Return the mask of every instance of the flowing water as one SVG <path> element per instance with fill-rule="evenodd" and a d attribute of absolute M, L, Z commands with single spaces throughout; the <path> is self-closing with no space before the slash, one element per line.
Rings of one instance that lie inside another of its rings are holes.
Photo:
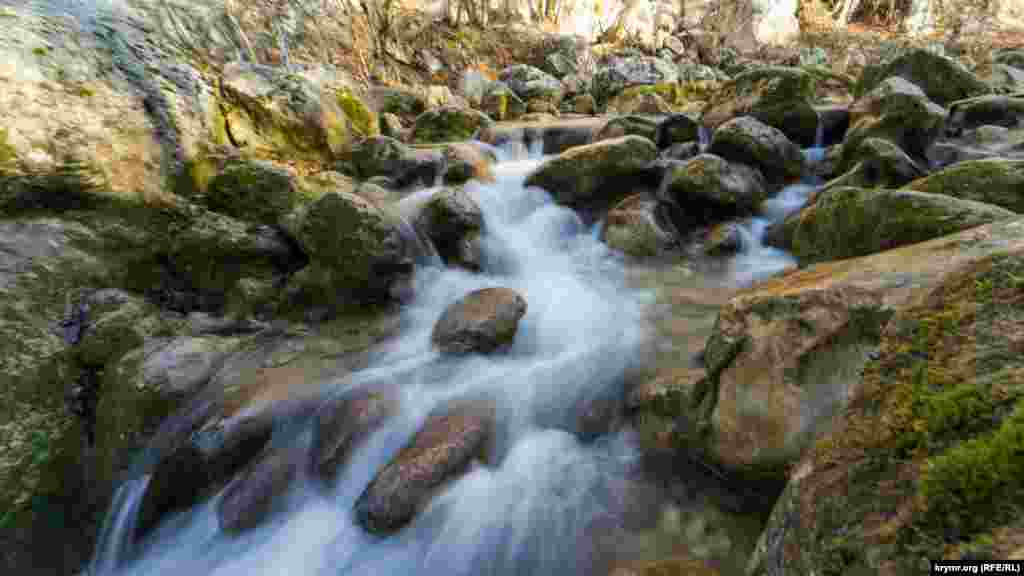
<path fill-rule="evenodd" d="M 465 189 L 479 203 L 487 226 L 482 241 L 485 270 L 477 274 L 430 265 L 417 271 L 416 300 L 405 309 L 407 329 L 378 353 L 370 367 L 340 381 L 323 383 L 324 396 L 362 387 L 399 386 L 401 411 L 360 445 L 332 486 L 327 488 L 301 477 L 294 483 L 279 509 L 262 527 L 234 537 L 219 532 L 215 497 L 167 520 L 133 550 L 134 518 L 148 479 L 144 474 L 122 486 L 103 531 L 91 576 L 181 574 L 192 576 L 327 575 L 557 575 L 606 573 L 607 563 L 628 556 L 630 510 L 637 502 L 630 488 L 640 459 L 631 431 L 616 432 L 584 444 L 573 433 L 582 407 L 622 396 L 623 377 L 645 339 L 644 315 L 653 296 L 629 283 L 623 261 L 598 240 L 597 225 L 588 229 L 572 210 L 555 205 L 546 191 L 522 186 L 526 175 L 540 162 L 539 150 L 502 150 L 494 184 L 469 183 Z M 432 410 L 459 398 L 483 395 L 494 399 L 498 408 L 497 440 L 489 466 L 478 465 L 444 489 L 408 527 L 386 539 L 371 535 L 357 525 L 351 509 L 376 472 L 410 439 Z M 500 285 L 520 292 L 529 305 L 512 348 L 506 354 L 450 359 L 431 350 L 430 332 L 444 308 L 472 290 Z M 743 252 L 731 262 L 732 283 L 746 284 L 789 265 L 788 255 L 761 246 L 764 226 L 803 204 L 811 187 L 789 187 L 766 206 L 765 214 L 746 223 Z M 290 437 L 300 450 L 309 449 L 309 431 Z M 407 212 L 429 192 L 408 197 L 398 211 Z"/>

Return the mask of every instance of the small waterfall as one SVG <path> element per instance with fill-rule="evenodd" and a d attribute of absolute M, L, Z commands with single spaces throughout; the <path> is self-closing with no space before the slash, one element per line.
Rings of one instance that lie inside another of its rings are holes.
<path fill-rule="evenodd" d="M 142 499 L 149 484 L 150 475 L 137 478 L 131 479 L 120 486 L 116 492 L 108 515 L 105 519 L 98 540 L 98 546 L 88 570 L 89 576 L 107 576 L 113 574 L 118 567 L 133 555 L 135 528 Z"/>

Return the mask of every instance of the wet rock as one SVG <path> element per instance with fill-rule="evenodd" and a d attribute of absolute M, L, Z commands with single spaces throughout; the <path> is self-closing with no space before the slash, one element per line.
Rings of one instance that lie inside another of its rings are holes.
<path fill-rule="evenodd" d="M 744 163 L 757 168 L 772 181 L 778 185 L 800 176 L 804 168 L 804 157 L 799 147 L 788 139 L 784 133 L 749 116 L 743 116 L 729 121 L 719 126 L 712 138 L 709 152 L 732 162 Z"/>
<path fill-rule="evenodd" d="M 527 112 L 526 104 L 508 85 L 502 82 L 493 82 L 488 86 L 481 103 L 480 110 L 496 121 L 515 120 Z"/>
<path fill-rule="evenodd" d="M 352 298 L 359 300 L 386 300 L 388 288 L 399 275 L 411 273 L 411 262 L 407 246 L 396 219 L 368 201 L 352 194 L 339 193 L 325 195 L 315 202 L 294 212 L 285 219 L 284 227 L 311 259 L 311 264 L 292 277 L 293 287 L 314 300 L 330 304 L 340 304 Z"/>
<path fill-rule="evenodd" d="M 777 67 L 763 67 L 742 73 L 723 86 L 703 110 L 702 121 L 709 129 L 715 130 L 722 124 L 738 116 L 750 116 L 765 124 L 781 131 L 791 140 L 802 146 L 813 146 L 819 117 L 811 103 L 814 97 L 815 78 L 810 74 L 797 68 Z"/>
<path fill-rule="evenodd" d="M 557 106 L 563 97 L 563 88 L 561 82 L 553 76 L 535 67 L 523 64 L 517 64 L 504 69 L 499 76 L 499 80 L 507 85 L 522 101 L 541 100 L 550 104 Z"/>
<path fill-rule="evenodd" d="M 993 205 L 950 197 L 945 195 L 893 190 L 834 187 L 819 194 L 815 202 L 788 218 L 781 226 L 781 246 L 791 251 L 801 264 L 862 256 L 943 236 L 999 220 L 1014 217 L 1013 212 Z"/>
<path fill-rule="evenodd" d="M 653 139 L 659 149 L 663 150 L 679 143 L 692 142 L 700 141 L 700 125 L 698 121 L 685 114 L 674 114 L 661 121 L 658 125 Z"/>
<path fill-rule="evenodd" d="M 614 117 L 607 121 L 594 137 L 594 142 L 618 138 L 625 136 L 639 136 L 647 139 L 653 142 L 657 132 L 657 122 L 646 116 L 634 115 Z"/>
<path fill-rule="evenodd" d="M 327 482 L 332 481 L 345 465 L 350 455 L 365 438 L 374 431 L 397 411 L 397 400 L 393 390 L 381 390 L 365 389 L 326 402 L 319 408 L 315 422 L 310 459 L 311 468 L 318 477 Z"/>
<path fill-rule="evenodd" d="M 721 157 L 710 154 L 701 154 L 682 163 L 672 163 L 667 168 L 661 200 L 669 203 L 685 213 L 687 219 L 694 223 L 709 223 L 754 213 L 767 196 L 765 179 L 756 169 L 740 164 L 731 164 Z"/>
<path fill-rule="evenodd" d="M 951 196 L 962 199 L 988 203 L 1008 209 L 1018 213 L 1024 213 L 1024 160 L 986 159 L 962 162 L 908 184 L 905 188 L 918 191 Z"/>
<path fill-rule="evenodd" d="M 931 101 L 919 88 L 903 79 L 894 77 L 886 80 L 853 104 L 850 110 L 850 127 L 843 145 L 843 159 L 840 169 L 846 170 L 853 165 L 853 156 L 864 139 L 874 137 L 890 140 L 913 158 L 923 159 L 927 149 L 943 131 L 947 115 L 945 110 Z"/>
<path fill-rule="evenodd" d="M 855 94 L 859 96 L 870 93 L 887 80 L 896 77 L 901 78 L 921 89 L 928 99 L 942 106 L 946 106 L 956 101 L 991 93 L 991 88 L 955 60 L 924 49 L 913 49 L 888 60 L 867 66 L 864 70 L 855 89 Z"/>
<path fill-rule="evenodd" d="M 842 186 L 897 188 L 926 175 L 926 170 L 891 141 L 878 138 L 865 138 L 860 144 L 851 159 L 857 163 L 846 173 L 829 182 L 827 188 Z"/>
<path fill-rule="evenodd" d="M 657 157 L 657 149 L 651 141 L 639 136 L 624 136 L 572 148 L 552 159 L 545 162 L 527 177 L 526 185 L 541 187 L 551 193 L 558 202 L 571 205 L 604 201 L 610 203 L 621 197 L 622 189 L 614 183 L 618 180 L 627 179 L 640 173 Z"/>
<path fill-rule="evenodd" d="M 1013 128 L 1024 124 L 1024 97 L 998 96 L 993 95 L 980 97 L 953 103 L 950 107 L 950 113 L 946 128 L 947 134 L 955 136 L 960 135 L 965 131 L 974 129 L 987 125 Z"/>
<path fill-rule="evenodd" d="M 296 477 L 299 469 L 302 454 L 296 449 L 283 449 L 270 454 L 231 484 L 217 504 L 217 517 L 221 531 L 232 534 L 237 534 L 257 527 L 269 517 Z"/>
<path fill-rule="evenodd" d="M 466 471 L 474 459 L 485 459 L 493 428 L 494 406 L 486 401 L 465 402 L 440 409 L 429 416 L 421 429 L 390 463 L 381 470 L 356 502 L 355 515 L 359 524 L 372 533 L 385 534 L 398 530 L 411 521 L 428 502 L 433 493 L 447 482 L 456 478 Z"/>
<path fill-rule="evenodd" d="M 470 180 L 476 180 L 482 182 L 493 182 L 494 176 L 491 168 L 494 158 L 479 146 L 471 143 L 457 143 L 447 145 L 442 153 L 444 160 L 445 171 L 444 179 L 447 184 L 460 184 Z"/>
<path fill-rule="evenodd" d="M 329 162 L 346 153 L 358 132 L 350 119 L 336 101 L 322 97 L 322 93 L 308 80 L 285 69 L 262 65 L 236 62 L 225 66 L 220 85 L 221 95 L 226 108 L 225 115 L 226 129 L 232 142 L 243 149 L 268 149 L 284 158 L 307 157 Z"/>
<path fill-rule="evenodd" d="M 704 241 L 702 252 L 706 255 L 715 257 L 732 255 L 738 253 L 742 247 L 742 233 L 737 223 L 732 222 L 718 224 L 712 227 Z"/>
<path fill-rule="evenodd" d="M 449 265 L 460 266 L 475 270 L 479 269 L 481 262 L 477 259 L 466 260 L 467 255 L 463 249 L 464 244 L 478 242 L 483 226 L 483 216 L 478 205 L 463 188 L 445 188 L 432 196 L 423 206 L 414 223 L 430 240 L 443 260 Z"/>
<path fill-rule="evenodd" d="M 658 216 L 660 210 L 656 200 L 638 194 L 626 198 L 608 212 L 600 238 L 610 247 L 635 257 L 648 257 L 658 255 L 678 246 L 678 240 L 669 225 L 662 224 L 664 216 Z"/>
<path fill-rule="evenodd" d="M 415 143 L 431 143 L 464 141 L 473 138 L 479 130 L 493 123 L 487 115 L 471 109 L 451 106 L 426 111 L 416 118 L 410 133 L 410 140 Z"/>
<path fill-rule="evenodd" d="M 847 566 L 874 566 L 897 573 L 910 573 L 922 566 L 921 548 L 942 542 L 948 557 L 1008 558 L 1019 549 L 1018 532 L 1006 529 L 1006 521 L 1020 505 L 1009 493 L 1018 489 L 1020 478 L 1008 471 L 1015 461 L 1001 457 L 1019 443 L 1008 439 L 1019 434 L 1021 407 L 1019 395 L 1003 396 L 1003 389 L 1018 390 L 1022 368 L 1019 354 L 1007 353 L 1020 344 L 1022 309 L 1011 279 L 1022 273 L 1021 220 L 997 223 L 900 251 L 899 261 L 914 262 L 912 282 L 919 285 L 883 329 L 877 355 L 859 371 L 842 414 L 793 468 L 788 484 L 776 504 L 749 563 L 748 575 L 810 573 L 834 552 L 811 536 L 825 527 L 849 535 L 841 550 Z M 944 259 L 933 280 L 921 282 L 920 268 L 934 269 L 931 260 Z M 985 414 L 967 422 L 958 416 L 969 401 L 971 414 Z M 876 261 L 893 256 L 880 255 L 859 262 Z M 985 474 L 972 474 L 984 462 Z M 901 546 L 892 546 L 893 537 L 900 538 Z"/>
<path fill-rule="evenodd" d="M 474 352 L 489 353 L 512 344 L 521 318 L 526 314 L 527 304 L 523 297 L 511 289 L 503 288 L 487 288 L 472 292 L 447 308 L 434 327 L 431 337 L 432 343 L 444 353 L 461 354 Z"/>

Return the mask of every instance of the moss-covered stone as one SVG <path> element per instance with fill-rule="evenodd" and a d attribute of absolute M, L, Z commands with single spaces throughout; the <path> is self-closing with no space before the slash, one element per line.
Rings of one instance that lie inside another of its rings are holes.
<path fill-rule="evenodd" d="M 546 161 L 527 177 L 526 185 L 544 188 L 553 195 L 558 202 L 566 204 L 600 201 L 610 202 L 621 198 L 624 191 L 622 187 L 614 185 L 616 180 L 635 176 L 657 157 L 657 149 L 651 141 L 639 136 L 629 135 L 571 148 L 557 157 Z"/>
<path fill-rule="evenodd" d="M 611 100 L 606 107 L 608 112 L 613 112 L 621 114 L 633 114 L 637 113 L 652 114 L 662 114 L 670 112 L 671 108 L 681 106 L 686 103 L 687 99 L 681 85 L 677 83 L 659 83 L 651 85 L 632 86 L 625 89 Z"/>
<path fill-rule="evenodd" d="M 959 62 L 925 49 L 913 49 L 895 57 L 866 67 L 853 92 L 859 97 L 873 90 L 889 77 L 900 77 L 921 88 L 930 100 L 945 106 L 955 101 L 991 93 L 991 88 L 970 72 Z"/>
<path fill-rule="evenodd" d="M 417 117 L 411 131 L 411 140 L 415 143 L 433 143 L 462 141 L 470 139 L 481 129 L 490 125 L 494 122 L 483 113 L 470 109 L 449 106 L 427 111 Z"/>
<path fill-rule="evenodd" d="M 767 185 L 764 178 L 758 170 L 741 164 L 733 164 L 718 156 L 711 154 L 701 154 L 684 162 L 670 164 L 664 177 L 663 200 L 672 203 L 685 213 L 694 223 L 711 223 L 753 213 L 767 196 Z"/>
<path fill-rule="evenodd" d="M 480 110 L 495 120 L 500 121 L 515 120 L 527 112 L 527 105 L 509 86 L 502 82 L 492 82 L 488 86 L 481 102 Z"/>
<path fill-rule="evenodd" d="M 879 355 L 865 366 L 860 386 L 833 431 L 821 438 L 794 473 L 769 522 L 748 570 L 749 574 L 819 574 L 824 566 L 833 573 L 850 573 L 851 569 L 886 574 L 912 573 L 936 558 L 957 559 L 974 552 L 989 558 L 1007 558 L 1019 549 L 1021 501 L 1022 401 L 1024 397 L 1024 367 L 1016 350 L 1024 333 L 1024 313 L 1019 296 L 1024 270 L 1019 232 L 1021 225 L 1018 220 L 962 234 L 975 236 L 981 244 L 971 243 L 975 257 L 947 267 L 940 286 L 931 286 L 890 321 L 883 333 Z"/>
<path fill-rule="evenodd" d="M 634 257 L 652 257 L 670 250 L 678 245 L 678 238 L 659 221 L 657 202 L 639 195 L 634 195 L 625 199 L 610 210 L 607 215 L 601 233 L 601 239 L 610 247 Z"/>
<path fill-rule="evenodd" d="M 951 196 L 962 199 L 979 201 L 1003 207 L 1018 213 L 1024 213 L 1024 160 L 985 159 L 961 162 L 909 184 L 905 188 L 918 191 Z"/>
<path fill-rule="evenodd" d="M 879 189 L 875 190 L 850 187 L 836 187 L 821 193 L 814 203 L 788 218 L 782 225 L 783 246 L 790 250 L 802 264 L 862 256 L 950 234 L 998 220 L 1015 217 L 1013 212 L 989 204 L 952 198 L 944 195 Z"/>
<path fill-rule="evenodd" d="M 926 171 L 920 163 L 911 158 L 895 144 L 885 139 L 871 137 L 863 139 L 850 160 L 856 164 L 845 173 L 828 182 L 826 189 L 844 186 L 865 187 L 869 188 L 878 187 L 897 188 L 925 175 Z"/>
<path fill-rule="evenodd" d="M 756 167 L 772 182 L 780 183 L 799 177 L 804 171 L 804 158 L 799 147 L 786 137 L 783 132 L 748 116 L 743 116 L 731 120 L 721 125 L 715 131 L 708 151 L 727 160 L 746 164 Z"/>
<path fill-rule="evenodd" d="M 379 133 L 379 122 L 377 116 L 358 95 L 349 90 L 338 90 L 336 94 L 336 99 L 338 105 L 348 118 L 356 132 L 363 137 L 373 136 Z"/>
<path fill-rule="evenodd" d="M 308 190 L 301 187 L 296 177 L 285 170 L 267 162 L 253 161 L 230 162 L 220 173 L 210 180 L 205 194 L 201 197 L 203 204 L 212 210 L 241 220 L 276 226 L 283 217 L 300 205 L 313 201 L 318 197 L 317 190 Z"/>
<path fill-rule="evenodd" d="M 819 117 L 812 106 L 817 81 L 815 76 L 797 68 L 777 67 L 763 67 L 744 72 L 722 86 L 704 108 L 702 118 L 704 124 L 713 129 L 737 116 L 751 116 L 764 123 L 782 131 L 790 139 L 802 146 L 813 145 Z"/>

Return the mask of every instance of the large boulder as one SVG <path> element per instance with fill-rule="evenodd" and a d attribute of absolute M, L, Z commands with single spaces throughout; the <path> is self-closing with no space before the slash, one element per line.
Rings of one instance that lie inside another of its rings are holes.
<path fill-rule="evenodd" d="M 424 112 L 416 118 L 410 133 L 410 139 L 415 143 L 431 143 L 461 141 L 472 139 L 481 129 L 494 123 L 489 117 L 481 112 L 467 108 L 452 106 L 447 106 Z"/>
<path fill-rule="evenodd" d="M 355 516 L 360 525 L 373 533 L 384 534 L 396 531 L 413 519 L 437 490 L 466 471 L 474 460 L 486 460 L 494 422 L 494 405 L 487 401 L 464 401 L 436 410 L 429 416 L 419 432 L 411 440 L 374 478 L 355 504 Z"/>
<path fill-rule="evenodd" d="M 941 550 L 940 557 L 954 559 L 1017 558 L 1020 553 L 1020 462 L 1022 414 L 1022 364 L 1019 352 L 1024 316 L 1021 306 L 1019 278 L 1024 274 L 1024 222 L 1014 220 L 986 226 L 900 251 L 922 261 L 943 258 L 942 269 L 935 281 L 922 282 L 885 326 L 876 353 L 855 377 L 844 409 L 789 474 L 789 482 L 775 506 L 748 567 L 748 575 L 815 574 L 825 565 L 850 573 L 907 574 L 921 570 L 933 556 L 928 550 Z"/>
<path fill-rule="evenodd" d="M 476 180 L 482 182 L 494 182 L 494 175 L 490 167 L 495 159 L 492 153 L 473 143 L 453 143 L 445 146 L 442 152 L 444 171 L 444 181 L 449 184 L 462 184 L 469 180 Z"/>
<path fill-rule="evenodd" d="M 493 82 L 486 88 L 479 109 L 496 121 L 515 120 L 526 113 L 527 105 L 508 85 L 502 82 Z"/>
<path fill-rule="evenodd" d="M 366 179 L 382 176 L 389 178 L 397 186 L 405 186 L 417 183 L 431 185 L 439 178 L 442 162 L 441 155 L 432 150 L 419 150 L 411 148 L 391 137 L 379 136 L 362 140 L 353 146 L 349 160 L 358 177 Z"/>
<path fill-rule="evenodd" d="M 223 170 L 209 181 L 206 191 L 202 196 L 202 203 L 212 210 L 242 220 L 276 226 L 282 218 L 300 205 L 316 199 L 317 191 L 304 189 L 295 176 L 284 169 L 264 161 L 238 161 L 228 163 Z"/>
<path fill-rule="evenodd" d="M 1024 96 L 989 95 L 951 103 L 950 112 L 946 133 L 955 135 L 987 125 L 1015 128 L 1024 124 Z"/>
<path fill-rule="evenodd" d="M 918 191 L 951 196 L 967 200 L 974 200 L 1000 206 L 1018 213 L 1024 213 L 1024 160 L 1006 160 L 993 158 L 959 163 L 908 184 L 906 188 Z"/>
<path fill-rule="evenodd" d="M 556 157 L 545 162 L 527 177 L 526 185 L 543 187 L 560 203 L 571 205 L 603 201 L 609 203 L 621 197 L 622 189 L 616 182 L 635 176 L 643 171 L 657 156 L 657 149 L 651 141 L 639 136 L 624 136 L 572 148 Z"/>
<path fill-rule="evenodd" d="M 674 114 L 659 122 L 653 139 L 659 150 L 665 150 L 675 144 L 690 142 L 699 142 L 702 127 L 698 121 L 686 114 Z"/>
<path fill-rule="evenodd" d="M 804 147 L 813 146 L 819 119 L 812 103 L 814 97 L 816 80 L 814 76 L 800 69 L 783 67 L 766 67 L 750 70 L 737 76 L 721 88 L 703 110 L 702 121 L 711 130 L 738 116 L 750 116 L 783 132 L 791 140 Z"/>
<path fill-rule="evenodd" d="M 666 223 L 667 218 L 656 200 L 638 194 L 626 198 L 609 211 L 601 231 L 601 239 L 610 247 L 634 257 L 647 257 L 659 255 L 678 246 L 679 241 L 670 225 Z"/>
<path fill-rule="evenodd" d="M 508 346 L 513 343 L 521 318 L 526 314 L 527 304 L 524 298 L 513 290 L 505 288 L 487 288 L 472 292 L 456 302 L 447 307 L 435 325 L 431 335 L 431 341 L 440 351 L 452 354 L 477 353 L 489 353 Z"/>
<path fill-rule="evenodd" d="M 862 390 L 861 371 L 876 348 L 893 315 L 920 302 L 953 275 L 969 270 L 996 254 L 1024 249 L 1019 233 L 1024 224 L 1018 219 L 998 222 L 956 234 L 865 257 L 817 265 L 765 282 L 735 297 L 721 311 L 703 357 L 708 377 L 688 406 L 699 406 L 673 434 L 678 447 L 688 450 L 730 474 L 751 479 L 784 481 L 790 468 L 816 440 L 817 436 L 829 432 L 834 420 Z"/>
<path fill-rule="evenodd" d="M 227 134 L 235 145 L 253 154 L 266 154 L 285 159 L 302 157 L 330 162 L 344 155 L 350 147 L 357 133 L 351 121 L 336 100 L 330 98 L 306 79 L 283 68 L 247 63 L 233 63 L 226 66 L 221 77 L 220 90 Z"/>
<path fill-rule="evenodd" d="M 517 64 L 504 69 L 499 76 L 499 80 L 507 85 L 523 102 L 542 101 L 557 106 L 563 98 L 563 87 L 561 82 L 553 76 L 535 67 L 523 64 Z"/>
<path fill-rule="evenodd" d="M 801 264 L 863 256 L 909 244 L 927 240 L 1014 216 L 1014 212 L 989 204 L 938 194 L 880 189 L 874 190 L 850 187 L 836 187 L 821 193 L 812 204 L 786 219 L 781 225 L 779 245 L 792 252 Z"/>
<path fill-rule="evenodd" d="M 853 165 L 853 157 L 864 139 L 872 137 L 888 139 L 916 159 L 923 159 L 928 148 L 943 132 L 947 115 L 946 110 L 933 102 L 918 87 L 899 77 L 893 77 L 882 82 L 852 105 L 850 112 L 850 126 L 843 145 L 843 156 L 841 169 L 845 171 Z"/>
<path fill-rule="evenodd" d="M 778 184 L 801 177 L 804 169 L 804 157 L 799 147 L 787 138 L 783 132 L 765 124 L 750 116 L 743 116 L 729 121 L 721 125 L 715 131 L 708 152 L 732 162 L 744 163 L 758 168 L 766 177 Z"/>
<path fill-rule="evenodd" d="M 658 122 L 650 117 L 642 115 L 626 115 L 611 117 L 597 132 L 593 138 L 593 142 L 618 138 L 625 136 L 639 136 L 651 141 L 656 140 Z"/>
<path fill-rule="evenodd" d="M 926 175 L 926 170 L 921 164 L 913 159 L 891 141 L 879 138 L 870 137 L 862 140 L 851 158 L 855 164 L 845 173 L 828 182 L 827 188 L 841 186 L 897 188 Z"/>
<path fill-rule="evenodd" d="M 412 264 L 406 239 L 403 235 L 397 217 L 386 212 L 361 197 L 346 193 L 326 194 L 315 202 L 299 209 L 285 219 L 284 226 L 311 259 L 310 264 L 292 277 L 293 287 L 303 299 L 308 298 L 328 306 L 368 300 L 374 301 L 389 300 L 389 290 L 399 276 L 410 273 Z"/>
<path fill-rule="evenodd" d="M 423 206 L 413 222 L 430 240 L 446 264 L 473 269 L 479 269 L 481 263 L 479 242 L 484 222 L 479 206 L 463 188 L 445 188 L 432 195 Z"/>
<path fill-rule="evenodd" d="M 672 162 L 668 166 L 660 192 L 663 196 L 659 199 L 676 207 L 691 224 L 711 223 L 730 219 L 734 217 L 753 214 L 767 197 L 767 186 L 764 178 L 757 169 L 740 164 L 731 163 L 720 157 L 712 154 L 701 154 L 684 162 Z"/>
<path fill-rule="evenodd" d="M 613 57 L 603 66 L 598 68 L 594 75 L 592 93 L 602 106 L 625 89 L 632 86 L 671 83 L 678 81 L 678 70 L 669 62 L 658 58 L 641 56 L 639 57 Z"/>
<path fill-rule="evenodd" d="M 946 106 L 956 101 L 991 93 L 990 87 L 955 60 L 925 49 L 912 49 L 889 59 L 865 68 L 855 88 L 855 95 L 862 96 L 874 90 L 885 81 L 893 77 L 899 77 L 919 87 L 928 98 L 942 106 Z"/>

